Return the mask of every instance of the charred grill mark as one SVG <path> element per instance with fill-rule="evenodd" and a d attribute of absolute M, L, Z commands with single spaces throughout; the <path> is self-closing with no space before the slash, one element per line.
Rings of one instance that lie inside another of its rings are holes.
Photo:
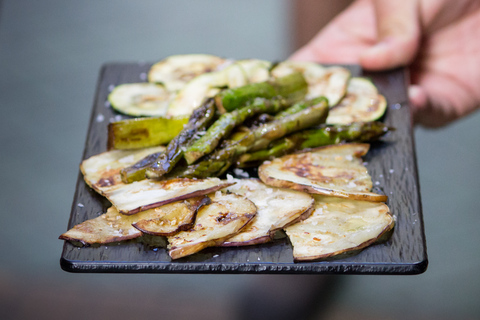
<path fill-rule="evenodd" d="M 120 173 L 120 169 L 112 169 L 107 171 L 103 172 L 101 176 L 95 184 L 95 186 L 100 187 L 107 187 L 115 185 L 121 182 Z"/>

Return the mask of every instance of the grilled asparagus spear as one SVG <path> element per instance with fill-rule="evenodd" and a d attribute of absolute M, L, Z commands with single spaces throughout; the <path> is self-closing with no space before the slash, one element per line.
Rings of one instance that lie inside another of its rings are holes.
<path fill-rule="evenodd" d="M 328 104 L 326 99 L 322 99 L 320 103 L 307 108 L 299 112 L 260 126 L 250 131 L 243 131 L 233 134 L 231 139 L 223 142 L 219 149 L 208 156 L 204 160 L 192 165 L 176 170 L 174 174 L 175 177 L 199 178 L 209 176 L 218 176 L 225 172 L 235 161 L 239 156 L 253 150 L 263 149 L 273 141 L 291 133 L 318 125 L 324 122 L 328 114 Z"/>
<path fill-rule="evenodd" d="M 214 118 L 215 112 L 215 105 L 213 99 L 207 99 L 203 105 L 196 109 L 190 117 L 188 122 L 184 128 L 175 138 L 171 140 L 167 147 L 166 151 L 157 157 L 154 163 L 149 166 L 145 173 L 150 178 L 158 178 L 169 172 L 182 157 L 184 148 L 188 145 L 194 136 L 194 135 L 203 130 L 210 125 Z"/>
<path fill-rule="evenodd" d="M 251 102 L 257 98 L 263 98 L 270 99 L 276 97 L 280 97 L 285 98 L 288 102 L 292 103 L 303 99 L 308 89 L 308 85 L 301 73 L 296 72 L 286 76 L 263 82 L 249 84 L 241 87 L 228 89 L 221 92 L 215 96 L 215 100 L 217 107 L 222 113 L 229 112 L 242 107 Z"/>
<path fill-rule="evenodd" d="M 286 100 L 282 99 L 275 99 L 268 100 L 261 98 L 257 98 L 251 104 L 223 115 L 209 127 L 205 135 L 188 147 L 184 153 L 184 157 L 188 164 L 192 164 L 204 155 L 209 154 L 217 147 L 221 139 L 230 134 L 235 127 L 243 123 L 248 118 L 260 113 L 276 113 L 288 106 Z"/>
<path fill-rule="evenodd" d="M 121 176 L 123 183 L 131 183 L 135 181 L 139 181 L 145 179 L 146 175 L 146 169 L 152 165 L 163 152 L 157 152 L 159 153 L 154 153 L 147 156 L 139 161 L 133 165 L 125 168 L 120 171 Z"/>
<path fill-rule="evenodd" d="M 276 114 L 274 118 L 276 119 L 280 119 L 286 116 L 296 113 L 305 109 L 313 105 L 321 103 L 324 100 L 328 102 L 326 98 L 322 96 L 323 97 L 317 97 L 310 100 L 303 101 L 295 103 L 294 105 L 283 111 Z"/>
<path fill-rule="evenodd" d="M 277 157 L 300 150 L 345 142 L 368 142 L 376 140 L 392 129 L 380 122 L 360 122 L 347 125 L 323 125 L 317 128 L 309 129 L 297 132 L 280 139 L 273 141 L 267 148 L 250 153 L 242 154 L 237 161 L 237 166 L 246 166 L 256 164 L 261 161 L 270 160 Z"/>

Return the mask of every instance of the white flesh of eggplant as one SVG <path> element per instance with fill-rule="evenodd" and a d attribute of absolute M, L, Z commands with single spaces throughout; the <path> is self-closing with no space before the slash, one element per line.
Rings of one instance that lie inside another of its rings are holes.
<path fill-rule="evenodd" d="M 361 156 L 365 155 L 369 148 L 369 144 L 351 143 L 349 144 L 333 145 L 314 149 L 309 152 L 299 153 L 285 156 L 266 162 L 259 167 L 259 176 L 263 182 L 271 186 L 284 187 L 306 192 L 352 199 L 382 202 L 387 201 L 388 197 L 370 192 L 372 188 L 371 178 L 362 162 Z"/>
<path fill-rule="evenodd" d="M 90 244 L 103 244 L 134 239 L 140 237 L 143 233 L 133 225 L 143 221 L 154 221 L 161 220 L 166 222 L 160 232 L 150 234 L 163 235 L 174 233 L 187 227 L 193 224 L 196 211 L 204 197 L 198 197 L 183 201 L 179 201 L 165 205 L 161 207 L 140 212 L 134 215 L 124 215 L 118 212 L 114 206 L 110 207 L 106 213 L 92 219 L 82 222 L 58 237 L 63 240 L 74 241 L 80 242 L 85 245 Z"/>
<path fill-rule="evenodd" d="M 146 210 L 149 211 L 154 211 L 156 215 L 149 216 L 145 216 L 133 224 L 134 227 L 144 233 L 157 236 L 167 236 L 175 234 L 176 232 L 189 229 L 194 223 L 197 210 L 202 206 L 210 203 L 210 199 L 206 196 L 202 196 L 181 201 L 174 202 L 154 209 Z M 135 214 L 138 215 L 143 215 L 144 211 Z"/>
<path fill-rule="evenodd" d="M 270 187 L 266 185 L 257 179 L 233 179 L 237 183 L 224 190 L 245 196 L 254 203 L 257 208 L 257 214 L 250 222 L 240 233 L 224 242 L 221 246 L 237 246 L 250 245 L 268 242 L 272 240 L 275 232 L 292 223 L 303 219 L 310 214 L 313 207 L 314 201 L 309 194 L 289 189 Z"/>
<path fill-rule="evenodd" d="M 355 77 L 350 80 L 347 90 L 346 96 L 341 100 L 339 104 L 330 110 L 327 118 L 326 123 L 331 124 L 349 124 L 355 122 L 364 122 L 375 121 L 382 117 L 386 110 L 387 104 L 385 97 L 377 92 L 378 91 L 374 84 L 369 80 L 364 78 Z"/>
<path fill-rule="evenodd" d="M 107 198 L 122 214 L 132 214 L 179 200 L 183 200 L 207 194 L 228 186 L 233 184 L 216 178 L 200 179 L 178 179 L 164 180 L 160 181 L 147 179 L 127 184 L 121 181 L 120 170 L 137 162 L 146 156 L 159 150 L 164 150 L 164 146 L 146 149 L 134 150 L 115 150 L 106 152 L 89 158 L 83 161 L 80 167 L 86 182 L 96 191 Z"/>
<path fill-rule="evenodd" d="M 231 184 L 217 178 L 197 179 L 176 178 L 174 179 L 160 181 L 147 179 L 127 184 L 119 185 L 110 188 L 104 191 L 104 196 L 123 214 L 134 214 L 141 211 L 161 206 L 165 204 L 180 200 L 183 200 L 207 194 L 229 186 Z"/>
<path fill-rule="evenodd" d="M 305 98 L 310 99 L 317 97 L 323 96 L 328 99 L 330 107 L 335 106 L 346 94 L 348 82 L 351 77 L 351 73 L 348 69 L 341 67 L 325 67 L 313 62 L 293 61 L 287 60 L 276 65 L 271 72 L 272 76 L 279 77 L 284 76 L 296 71 L 298 72 L 302 72 L 308 85 L 308 91 Z"/>
<path fill-rule="evenodd" d="M 150 83 L 129 83 L 116 86 L 113 91 L 109 94 L 108 99 L 113 109 L 121 113 L 132 116 L 165 116 L 169 105 L 174 96 L 174 94 L 166 89 L 162 85 Z"/>
<path fill-rule="evenodd" d="M 394 220 L 387 206 L 383 203 L 353 200 L 315 195 L 315 208 L 311 216 L 304 220 L 285 228 L 286 233 L 293 246 L 294 261 L 303 261 L 323 259 L 348 252 L 362 249 L 374 243 L 383 235 L 394 227 Z"/>
<path fill-rule="evenodd" d="M 154 64 L 150 69 L 148 75 L 149 82 L 156 83 L 161 83 L 170 91 L 177 91 L 182 89 L 189 81 L 202 74 L 210 72 L 217 71 L 219 67 L 225 63 L 226 59 L 217 56 L 205 54 L 186 54 L 184 55 L 176 55 L 170 56 Z"/>
<path fill-rule="evenodd" d="M 255 215 L 257 210 L 253 202 L 242 196 L 234 194 L 225 194 L 220 191 L 210 195 L 211 200 L 211 204 L 201 207 L 198 211 L 195 223 L 192 229 L 186 231 L 182 231 L 173 236 L 168 237 L 169 245 L 169 254 L 173 260 L 190 255 L 200 251 L 208 247 L 219 245 L 229 238 L 238 233 Z"/>

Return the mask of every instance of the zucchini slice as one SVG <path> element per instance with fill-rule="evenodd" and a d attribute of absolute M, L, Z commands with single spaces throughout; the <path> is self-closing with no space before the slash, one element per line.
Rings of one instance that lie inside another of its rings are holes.
<path fill-rule="evenodd" d="M 113 109 L 121 113 L 132 116 L 165 116 L 169 104 L 174 94 L 161 85 L 150 83 L 130 83 L 116 86 L 113 91 L 109 94 L 108 99 Z"/>
<path fill-rule="evenodd" d="M 222 70 L 203 74 L 198 76 L 189 82 L 181 89 L 168 107 L 167 115 L 172 116 L 190 115 L 195 108 L 199 107 L 204 100 L 217 94 L 223 88 L 235 88 L 244 86 L 251 83 L 265 81 L 269 78 L 268 68 L 270 63 L 262 60 L 250 59 L 237 61 Z"/>
<path fill-rule="evenodd" d="M 350 80 L 346 95 L 339 104 L 330 110 L 329 115 L 326 121 L 327 124 L 349 124 L 355 122 L 367 122 L 379 120 L 385 113 L 387 106 L 387 102 L 384 96 L 378 93 L 376 86 L 368 79 L 359 77 L 355 77 Z"/>
<path fill-rule="evenodd" d="M 270 70 L 272 63 L 268 61 L 264 60 L 254 59 L 247 59 L 243 60 L 239 60 L 235 62 L 235 65 L 238 65 L 244 72 L 246 76 L 247 83 L 255 83 L 267 81 L 270 77 Z"/>
<path fill-rule="evenodd" d="M 196 77 L 192 80 L 181 90 L 177 94 L 168 107 L 167 112 L 167 116 L 177 116 L 190 115 L 195 109 L 201 105 L 206 98 L 212 97 L 220 91 L 220 87 L 226 86 L 227 80 L 226 73 L 222 71 L 218 71 L 216 72 L 206 73 Z"/>
<path fill-rule="evenodd" d="M 186 54 L 184 55 L 176 55 L 170 56 L 154 64 L 150 69 L 148 75 L 148 81 L 152 83 L 161 83 L 170 91 L 177 91 L 181 89 L 189 82 L 196 77 L 205 73 L 219 70 L 218 68 L 228 60 L 214 55 L 204 54 Z"/>
<path fill-rule="evenodd" d="M 171 141 L 184 127 L 188 121 L 188 117 L 143 117 L 141 118 L 128 119 L 115 122 L 109 123 L 108 128 L 108 134 L 107 147 L 109 150 L 114 149 L 137 149 L 163 145 Z"/>
<path fill-rule="evenodd" d="M 322 96 L 326 97 L 328 99 L 330 107 L 335 106 L 346 94 L 348 82 L 351 77 L 351 73 L 348 69 L 341 67 L 325 67 L 314 62 L 298 61 L 292 61 L 288 60 L 280 63 L 272 69 L 271 73 L 273 77 L 280 77 L 295 72 L 302 72 L 308 84 L 308 92 L 305 98 L 310 99 Z"/>

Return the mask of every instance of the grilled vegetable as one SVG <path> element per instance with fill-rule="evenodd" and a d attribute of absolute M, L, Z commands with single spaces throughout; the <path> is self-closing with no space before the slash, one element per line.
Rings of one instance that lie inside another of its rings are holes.
<path fill-rule="evenodd" d="M 166 149 L 165 153 L 161 154 L 157 159 L 146 171 L 147 178 L 160 178 L 165 174 L 172 170 L 173 168 L 183 156 L 184 149 L 188 146 L 196 134 L 209 126 L 213 122 L 215 111 L 214 101 L 210 98 L 200 107 L 196 109 L 190 117 L 189 121 L 182 131 L 172 140 L 171 140 Z"/>
<path fill-rule="evenodd" d="M 323 259 L 349 252 L 360 250 L 374 243 L 394 227 L 394 220 L 386 204 L 371 202 L 345 199 L 315 195 L 315 209 L 309 218 L 284 229 L 293 246 L 294 261 L 306 261 Z"/>
<path fill-rule="evenodd" d="M 113 109 L 121 113 L 132 116 L 165 116 L 169 105 L 174 96 L 174 94 L 161 85 L 149 83 L 130 83 L 116 86 L 113 91 L 109 94 L 108 99 Z"/>
<path fill-rule="evenodd" d="M 204 160 L 180 170 L 176 170 L 174 176 L 191 178 L 196 177 L 219 176 L 225 172 L 235 161 L 239 156 L 249 151 L 253 151 L 265 148 L 271 142 L 288 134 L 320 124 L 324 121 L 328 113 L 328 107 L 326 102 L 323 98 L 321 103 L 312 106 L 299 112 L 260 126 L 250 131 L 241 131 L 233 134 L 231 139 L 223 142 L 220 148 L 211 154 Z"/>
<path fill-rule="evenodd" d="M 219 92 L 221 87 L 225 86 L 227 82 L 227 78 L 225 72 L 211 72 L 198 76 L 186 84 L 177 94 L 168 107 L 166 114 L 169 116 L 190 116 L 194 111 L 196 109 L 202 105 L 206 99 L 212 97 Z"/>
<path fill-rule="evenodd" d="M 229 186 L 231 184 L 217 178 L 199 179 L 185 179 L 180 178 L 160 181 L 154 180 L 144 180 L 135 182 L 128 184 L 118 185 L 114 188 L 108 189 L 103 192 L 105 197 L 115 206 L 120 213 L 128 215 L 134 214 L 138 212 L 157 207 L 173 202 L 187 199 L 207 194 Z"/>
<path fill-rule="evenodd" d="M 370 142 L 378 139 L 392 129 L 379 122 L 363 122 L 359 123 L 353 123 L 349 125 L 322 125 L 316 128 L 300 131 L 287 136 L 281 139 L 274 141 L 265 149 L 250 153 L 245 154 L 240 157 L 237 162 L 237 166 L 246 166 L 267 160 L 271 160 L 293 152 L 309 148 L 313 148 L 345 142 Z"/>
<path fill-rule="evenodd" d="M 371 178 L 362 163 L 361 157 L 367 153 L 369 148 L 369 144 L 352 143 L 322 147 L 307 152 L 284 156 L 262 164 L 259 168 L 259 177 L 267 185 L 290 188 L 301 191 L 350 199 L 383 202 L 387 201 L 387 196 L 370 192 L 372 185 Z"/>
<path fill-rule="evenodd" d="M 272 69 L 271 73 L 273 77 L 279 77 L 284 76 L 293 72 L 301 72 L 304 76 L 308 84 L 308 91 L 305 98 L 310 99 L 317 97 L 323 96 L 327 98 L 330 106 L 335 106 L 345 95 L 347 87 L 351 74 L 349 70 L 342 67 L 324 67 L 318 64 L 312 62 L 290 61 L 285 61 L 280 63 Z"/>
<path fill-rule="evenodd" d="M 119 213 L 114 207 L 110 207 L 105 214 L 103 214 L 96 218 L 85 221 L 75 226 L 59 237 L 59 239 L 66 240 L 73 242 L 80 242 L 84 245 L 95 244 L 103 244 L 139 238 L 143 233 L 138 230 L 134 226 L 145 221 L 155 221 L 159 220 L 164 221 L 167 226 L 168 230 L 174 232 L 192 224 L 197 210 L 200 206 L 204 204 L 204 197 L 198 197 L 183 201 L 179 201 L 165 205 L 161 207 L 140 212 L 134 215 L 124 215 Z"/>
<path fill-rule="evenodd" d="M 99 193 L 103 195 L 104 190 L 112 188 L 118 185 L 123 185 L 122 179 L 120 173 L 122 169 L 134 164 L 149 155 L 163 152 L 166 147 L 160 146 L 150 148 L 134 150 L 113 150 L 93 156 L 83 161 L 80 166 L 80 169 L 83 174 L 85 182 L 92 188 Z"/>
<path fill-rule="evenodd" d="M 268 242 L 272 240 L 275 232 L 284 227 L 307 217 L 312 212 L 314 201 L 312 197 L 305 193 L 293 190 L 271 187 L 267 186 L 257 179 L 234 179 L 235 184 L 225 189 L 229 192 L 245 196 L 254 203 L 257 208 L 257 214 L 241 232 L 225 241 L 221 246 L 240 246 L 258 244 Z"/>
<path fill-rule="evenodd" d="M 257 98 L 250 104 L 244 107 L 222 115 L 219 119 L 210 126 L 204 135 L 190 146 L 187 149 L 184 153 L 184 157 L 189 165 L 191 164 L 203 156 L 212 152 L 218 145 L 221 139 L 230 134 L 235 127 L 243 123 L 246 119 L 251 117 L 260 113 L 276 113 L 287 106 L 286 101 L 278 99 L 267 100 L 259 98 Z"/>
<path fill-rule="evenodd" d="M 159 150 L 164 147 L 156 147 L 158 148 L 144 149 L 132 151 L 116 150 L 103 153 L 92 157 L 82 162 L 80 167 L 87 184 L 100 194 L 106 197 L 116 208 L 120 213 L 129 215 L 149 209 L 158 207 L 168 203 L 204 195 L 226 187 L 232 184 L 216 178 L 205 179 L 201 180 L 179 179 L 173 179 L 160 181 L 154 180 L 144 180 L 126 184 L 122 182 L 120 175 L 120 171 L 125 167 L 133 164 L 147 155 Z"/>
<path fill-rule="evenodd" d="M 188 121 L 188 117 L 176 117 L 172 118 L 158 117 L 152 117 L 150 118 L 138 118 L 130 119 L 109 123 L 108 128 L 108 149 L 137 149 L 151 147 L 166 144 L 172 140 L 183 128 L 183 127 Z"/>
<path fill-rule="evenodd" d="M 138 215 L 142 215 L 142 217 L 132 224 L 135 228 L 146 234 L 157 236 L 169 236 L 181 231 L 190 229 L 194 224 L 196 214 L 199 208 L 210 203 L 210 198 L 206 196 L 203 196 L 175 202 L 154 209 L 146 210 L 149 211 L 154 211 L 156 215 L 148 216 L 144 215 L 144 211 L 137 214 Z"/>
<path fill-rule="evenodd" d="M 305 96 L 307 89 L 307 84 L 301 73 L 292 73 L 292 74 L 269 81 L 255 83 L 236 88 L 224 90 L 215 96 L 215 100 L 217 107 L 222 113 L 229 112 L 244 106 L 257 98 L 263 98 L 270 99 L 276 97 L 280 97 L 285 99 L 291 103 L 301 100 Z"/>
<path fill-rule="evenodd" d="M 274 119 L 280 119 L 289 115 L 291 115 L 299 112 L 305 109 L 314 105 L 322 103 L 327 103 L 328 105 L 328 100 L 324 97 L 318 97 L 310 100 L 306 100 L 296 103 L 292 106 L 285 110 L 275 115 Z"/>
<path fill-rule="evenodd" d="M 270 70 L 272 63 L 268 61 L 264 60 L 254 59 L 247 59 L 243 60 L 239 60 L 234 63 L 239 66 L 243 71 L 246 76 L 247 83 L 256 83 L 263 82 L 268 80 L 270 76 Z"/>
<path fill-rule="evenodd" d="M 202 74 L 215 71 L 227 61 L 223 58 L 206 54 L 187 54 L 183 55 L 176 55 L 170 56 L 154 64 L 150 69 L 148 75 L 148 81 L 154 83 L 161 83 L 170 91 L 177 91 L 183 88 L 189 81 Z"/>
<path fill-rule="evenodd" d="M 120 170 L 121 180 L 125 183 L 131 183 L 135 181 L 139 181 L 146 178 L 146 171 L 149 167 L 155 163 L 162 153 L 164 153 L 164 149 L 163 151 L 150 154 L 143 158 L 137 162 Z"/>
<path fill-rule="evenodd" d="M 353 77 L 350 81 L 348 86 L 346 95 L 339 104 L 330 110 L 329 116 L 325 122 L 329 124 L 347 124 L 355 122 L 366 122 L 378 120 L 384 115 L 387 107 L 387 103 L 385 97 L 379 93 L 375 85 L 369 79 Z"/>
<path fill-rule="evenodd" d="M 234 194 L 222 194 L 220 191 L 210 195 L 212 203 L 201 208 L 198 211 L 195 224 L 192 229 L 186 231 L 182 231 L 173 236 L 168 237 L 169 245 L 169 254 L 172 259 L 178 259 L 198 252 L 208 247 L 219 245 L 229 238 L 238 233 L 256 214 L 256 207 L 252 202 L 244 197 Z"/>

